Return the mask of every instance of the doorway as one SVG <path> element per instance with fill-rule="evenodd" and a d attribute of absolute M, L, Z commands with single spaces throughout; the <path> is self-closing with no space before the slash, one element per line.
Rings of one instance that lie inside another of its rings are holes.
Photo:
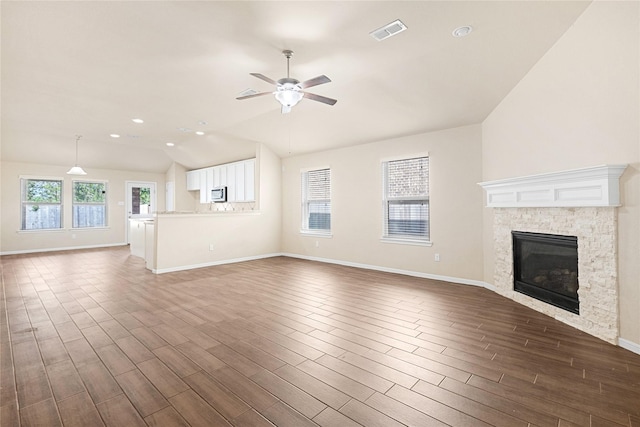
<path fill-rule="evenodd" d="M 156 210 L 157 203 L 156 196 L 156 182 L 148 182 L 126 181 L 126 241 L 130 244 L 129 228 L 129 219 L 151 218 Z"/>

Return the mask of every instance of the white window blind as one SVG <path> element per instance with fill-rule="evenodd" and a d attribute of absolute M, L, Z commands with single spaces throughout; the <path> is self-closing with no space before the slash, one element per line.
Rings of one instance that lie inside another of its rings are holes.
<path fill-rule="evenodd" d="M 331 176 L 330 169 L 323 169 L 307 171 L 302 173 L 302 230 L 316 232 L 329 232 L 331 228 Z"/>
<path fill-rule="evenodd" d="M 383 162 L 383 177 L 384 237 L 390 238 L 429 241 L 429 157 L 423 157 L 414 158 Z"/>

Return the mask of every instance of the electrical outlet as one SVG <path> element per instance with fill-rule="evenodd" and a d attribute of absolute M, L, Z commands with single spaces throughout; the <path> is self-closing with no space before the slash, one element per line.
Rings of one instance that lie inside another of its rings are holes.
<path fill-rule="evenodd" d="M 72 239 L 76 239 L 77 235 L 76 234 L 72 234 L 71 237 Z"/>
<path fill-rule="evenodd" d="M 440 262 L 440 254 L 436 253 L 434 257 L 434 258 L 436 262 Z"/>
<path fill-rule="evenodd" d="M 209 246 L 209 251 L 213 251 L 214 249 L 214 245 L 212 242 Z"/>
<path fill-rule="evenodd" d="M 315 243 L 315 247 L 318 248 L 319 248 L 319 241 L 316 240 Z"/>

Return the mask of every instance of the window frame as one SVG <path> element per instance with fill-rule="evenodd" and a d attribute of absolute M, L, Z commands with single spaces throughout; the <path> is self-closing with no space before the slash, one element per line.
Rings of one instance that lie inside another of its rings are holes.
<path fill-rule="evenodd" d="M 20 232 L 43 232 L 60 231 L 64 230 L 64 178 L 48 176 L 19 176 L 20 188 Z M 59 206 L 59 226 L 51 228 L 26 228 L 26 205 L 30 205 Z M 27 189 L 29 181 L 46 181 L 57 182 L 60 184 L 59 195 L 59 201 L 55 203 L 47 202 L 36 202 L 27 200 Z"/>
<path fill-rule="evenodd" d="M 71 183 L 71 229 L 76 230 L 103 229 L 109 227 L 108 221 L 109 217 L 108 212 L 108 181 L 104 180 L 91 180 L 73 179 Z M 76 206 L 104 206 L 104 216 L 102 225 L 94 226 L 76 226 Z M 103 185 L 104 198 L 103 202 L 76 202 L 75 195 L 76 183 L 91 184 L 99 184 Z"/>
<path fill-rule="evenodd" d="M 423 246 L 432 246 L 431 235 L 431 220 L 430 187 L 430 175 L 429 171 L 430 163 L 430 158 L 428 153 L 419 153 L 415 154 L 396 157 L 381 160 L 382 202 L 382 235 L 380 239 L 383 243 L 392 243 Z M 415 160 L 414 159 L 426 158 L 427 164 L 426 195 L 406 196 L 389 196 L 388 192 L 389 186 L 389 176 L 388 167 L 391 162 Z M 412 233 L 389 233 L 389 208 L 390 204 L 412 204 L 409 202 L 415 202 L 415 204 L 426 205 L 425 233 L 422 237 Z"/>
<path fill-rule="evenodd" d="M 303 234 L 324 237 L 331 237 L 332 235 L 331 223 L 332 209 L 331 203 L 332 193 L 331 167 L 327 166 L 315 167 L 301 170 L 301 218 L 300 233 Z M 319 198 L 311 199 L 309 197 L 309 173 L 323 171 L 328 170 L 329 181 L 329 198 L 317 199 Z M 323 229 L 309 228 L 310 206 L 313 203 L 328 203 L 329 207 L 329 229 Z"/>

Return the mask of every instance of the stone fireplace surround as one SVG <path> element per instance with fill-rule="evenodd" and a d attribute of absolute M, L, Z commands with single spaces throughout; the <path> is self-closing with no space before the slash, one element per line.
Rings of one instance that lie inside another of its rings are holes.
<path fill-rule="evenodd" d="M 620 204 L 619 189 L 619 179 L 627 165 L 606 165 L 596 167 L 480 183 L 487 193 L 487 207 L 494 207 L 493 234 L 495 257 L 494 284 L 496 292 L 526 306 L 616 345 L 619 333 L 617 245 L 617 208 Z M 517 292 L 513 291 L 513 269 L 512 230 L 519 231 L 578 236 L 578 270 L 580 311 L 577 315 Z"/>

